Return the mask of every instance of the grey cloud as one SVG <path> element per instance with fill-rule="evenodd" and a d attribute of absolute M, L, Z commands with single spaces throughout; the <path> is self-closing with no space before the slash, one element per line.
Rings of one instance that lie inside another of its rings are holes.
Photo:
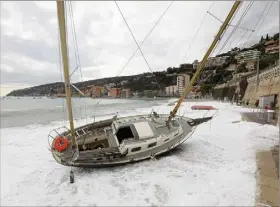
<path fill-rule="evenodd" d="M 1 84 L 5 85 L 14 84 L 25 84 L 27 83 L 31 85 L 39 85 L 43 83 L 48 83 L 45 81 L 50 80 L 47 82 L 57 82 L 61 81 L 60 75 L 57 71 L 57 73 L 53 72 L 48 74 L 46 78 L 45 72 L 38 72 L 31 74 L 33 75 L 28 75 L 26 72 L 22 71 L 18 70 L 20 71 L 13 72 L 1 71 Z"/>
<path fill-rule="evenodd" d="M 27 23 L 36 19 L 38 26 L 32 29 L 37 32 L 39 27 L 43 28 L 52 41 L 50 45 L 43 37 L 32 40 L 23 39 L 18 36 L 12 36 L 5 33 L 6 26 L 2 26 L 2 21 L 14 18 L 13 10 L 6 10 L 2 5 L 9 2 L 1 2 L 1 63 L 15 69 L 13 72 L 1 67 L 1 84 L 11 84 L 15 83 L 38 84 L 60 81 L 57 38 L 58 30 L 56 20 L 56 11 L 44 9 L 33 2 L 16 2 L 16 8 L 23 12 L 21 16 L 24 28 Z M 78 2 L 72 2 L 74 19 L 79 15 L 83 16 L 80 22 L 75 22 L 79 53 L 83 70 L 83 75 L 85 79 L 107 77 L 116 75 L 136 49 L 137 47 L 116 7 L 113 2 Z M 187 50 L 200 23 L 211 2 L 174 2 L 174 3 L 144 44 L 142 49 L 153 70 L 164 70 L 168 67 L 179 66 L 183 57 L 187 53 L 187 60 L 191 62 L 202 57 L 205 48 L 209 46 L 221 24 L 212 17 L 208 15 L 191 49 Z M 118 2 L 139 44 L 153 26 L 170 2 Z M 255 41 L 267 33 L 277 32 L 279 28 L 279 1 L 272 8 L 258 34 L 252 35 Z M 256 1 L 242 22 L 241 26 L 250 28 L 255 24 L 267 2 Z M 139 51 L 121 75 L 130 75 L 149 71 Z M 20 61 L 14 59 L 13 54 L 24 56 L 49 65 L 53 64 L 55 68 L 47 68 L 43 71 L 36 71 L 36 65 L 29 65 L 33 68 L 24 67 Z M 210 11 L 223 20 L 234 2 L 216 2 Z M 75 67 L 72 37 L 69 36 L 71 70 Z M 240 37 L 240 33 L 236 33 L 230 42 L 234 46 Z M 78 6 L 84 4 L 82 11 Z M 235 23 L 241 15 L 238 14 Z M 69 32 L 72 27 L 68 26 Z M 249 2 L 242 2 L 246 5 Z M 11 25 L 15 27 L 19 25 Z M 8 55 L 12 55 L 4 59 Z"/>
<path fill-rule="evenodd" d="M 52 63 L 57 63 L 58 61 L 58 48 L 49 46 L 48 44 L 45 44 L 43 40 L 36 41 L 30 40 L 24 40 L 15 36 L 8 36 L 4 34 L 4 35 L 1 36 L 1 51 L 4 53 L 10 53 L 15 52 L 22 55 L 34 58 L 35 59 L 41 61 L 48 61 Z"/>

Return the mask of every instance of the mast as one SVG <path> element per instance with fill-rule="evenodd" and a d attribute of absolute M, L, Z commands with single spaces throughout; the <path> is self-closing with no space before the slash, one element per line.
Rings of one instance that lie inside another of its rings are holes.
<path fill-rule="evenodd" d="M 70 130 L 72 138 L 72 148 L 76 147 L 75 135 L 72 110 L 71 96 L 70 79 L 69 73 L 68 58 L 67 42 L 66 37 L 66 31 L 65 16 L 64 1 L 58 0 L 57 1 L 57 10 L 58 20 L 60 35 L 60 43 L 62 55 L 65 84 L 65 90 L 67 103 L 68 111 L 68 116 L 70 124 Z"/>
<path fill-rule="evenodd" d="M 219 41 L 222 35 L 229 23 L 237 9 L 241 2 L 242 1 L 235 1 L 235 2 L 230 11 L 224 22 L 220 28 L 218 32 L 208 50 L 204 56 L 197 70 L 194 75 L 190 81 L 189 85 L 186 87 L 183 93 L 172 112 L 171 112 L 169 117 L 168 118 L 167 124 L 170 122 L 172 118 L 176 115 L 177 111 L 179 108 L 187 93 L 188 93 L 200 74 L 204 68 L 205 65 L 208 58 L 215 47 L 217 42 Z"/>

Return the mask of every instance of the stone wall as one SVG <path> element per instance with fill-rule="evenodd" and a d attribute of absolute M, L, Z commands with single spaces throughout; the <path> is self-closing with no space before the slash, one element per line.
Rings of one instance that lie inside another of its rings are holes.
<path fill-rule="evenodd" d="M 255 76 L 248 78 L 248 85 L 244 95 L 243 100 L 246 102 L 248 99 L 250 104 L 254 104 L 257 99 L 261 96 L 271 95 L 280 93 L 280 70 L 279 65 L 277 66 L 272 68 L 261 73 L 260 72 L 259 79 L 259 80 L 258 88 L 256 83 L 257 77 Z"/>

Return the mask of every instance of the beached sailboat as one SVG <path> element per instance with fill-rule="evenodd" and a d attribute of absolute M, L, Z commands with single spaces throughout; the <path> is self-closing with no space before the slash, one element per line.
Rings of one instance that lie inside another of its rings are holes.
<path fill-rule="evenodd" d="M 191 80 L 189 85 L 186 89 L 173 110 L 170 114 L 158 114 L 154 112 L 150 114 L 118 118 L 117 116 L 110 119 L 92 123 L 76 128 L 74 128 L 71 99 L 70 82 L 69 76 L 65 18 L 64 1 L 57 1 L 57 10 L 60 33 L 61 48 L 65 82 L 65 88 L 70 128 L 64 127 L 64 132 L 59 132 L 59 129 L 54 129 L 49 135 L 49 142 L 52 154 L 54 158 L 58 163 L 66 166 L 87 167 L 98 167 L 113 166 L 142 160 L 152 158 L 165 152 L 168 151 L 184 142 L 198 125 L 212 119 L 212 117 L 206 117 L 194 119 L 176 115 L 178 109 L 184 98 L 189 91 L 203 69 L 207 59 L 226 28 L 239 5 L 240 1 L 235 2 L 231 10 L 215 38 L 204 57 L 198 69 Z"/>

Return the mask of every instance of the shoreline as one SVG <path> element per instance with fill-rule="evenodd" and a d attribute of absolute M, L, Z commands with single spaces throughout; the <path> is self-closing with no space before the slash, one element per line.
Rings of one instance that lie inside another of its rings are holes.
<path fill-rule="evenodd" d="M 180 99 L 177 97 L 165 97 L 147 98 L 134 97 L 128 98 L 119 98 L 101 97 L 96 98 L 90 97 L 80 97 L 76 96 L 78 97 L 71 97 L 76 99 L 80 98 L 81 99 L 85 98 L 92 99 L 105 99 L 120 100 L 118 99 L 127 100 L 141 100 L 150 101 L 167 100 L 174 99 L 174 102 L 178 102 L 176 101 Z M 57 97 L 39 96 L 4 96 L 0 98 L 6 99 L 15 98 L 32 98 L 39 99 L 43 98 L 54 99 L 59 99 L 63 98 L 65 99 L 67 97 Z M 202 102 L 213 101 L 217 101 L 219 100 L 211 99 L 192 99 L 186 98 L 182 101 L 187 102 Z"/>

